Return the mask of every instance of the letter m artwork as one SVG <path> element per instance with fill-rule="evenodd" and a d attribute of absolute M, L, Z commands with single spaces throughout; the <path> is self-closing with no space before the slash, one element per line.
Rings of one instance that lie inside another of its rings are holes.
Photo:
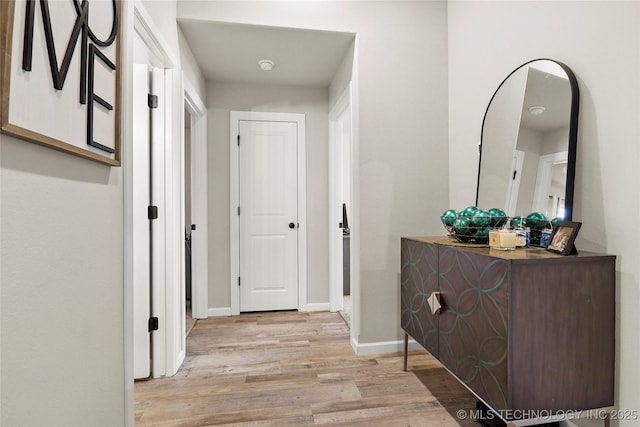
<path fill-rule="evenodd" d="M 74 54 L 78 47 L 80 57 L 79 100 L 80 104 L 86 105 L 86 144 L 107 153 L 114 153 L 115 149 L 94 139 L 94 108 L 101 108 L 109 112 L 115 107 L 95 91 L 96 75 L 96 67 L 100 66 L 112 73 L 116 71 L 116 65 L 101 50 L 112 45 L 116 39 L 118 32 L 119 0 L 98 0 L 88 1 L 68 0 L 70 10 L 75 10 L 75 20 L 73 24 L 62 61 L 59 66 L 56 50 L 56 34 L 53 29 L 48 0 L 27 0 L 24 4 L 25 9 L 22 60 L 22 69 L 27 72 L 32 71 L 32 67 L 34 36 L 34 27 L 38 25 L 36 17 L 36 9 L 40 7 L 40 13 L 50 71 L 54 88 L 59 91 L 63 90 Z M 104 18 L 111 18 L 111 26 L 109 35 L 103 40 L 97 37 L 90 25 L 91 4 L 101 7 L 92 16 L 93 22 L 104 24 Z M 105 16 L 105 3 L 110 3 L 108 8 L 110 13 Z M 61 0 L 55 0 L 55 6 L 60 6 Z"/>

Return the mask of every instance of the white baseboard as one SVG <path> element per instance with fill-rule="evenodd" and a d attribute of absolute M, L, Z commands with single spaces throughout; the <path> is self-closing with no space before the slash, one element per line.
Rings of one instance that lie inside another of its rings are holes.
<path fill-rule="evenodd" d="M 216 317 L 231 316 L 231 308 L 229 307 L 222 307 L 220 308 L 209 308 L 208 311 L 208 316 L 211 317 Z"/>
<path fill-rule="evenodd" d="M 358 356 L 363 355 L 382 354 L 404 352 L 404 340 L 368 343 L 358 343 L 356 339 L 352 336 L 351 343 L 352 347 Z M 423 348 L 414 340 L 410 338 L 408 345 L 408 351 L 420 350 Z"/>
<path fill-rule="evenodd" d="M 330 305 L 328 302 L 317 302 L 308 304 L 300 309 L 300 311 L 329 311 Z M 231 316 L 231 307 L 218 307 L 214 308 L 209 308 L 207 311 L 207 315 L 210 317 L 214 317 Z"/>
<path fill-rule="evenodd" d="M 306 306 L 302 307 L 299 311 L 307 312 L 320 311 L 330 311 L 330 303 L 328 302 L 326 303 L 307 303 Z"/>
<path fill-rule="evenodd" d="M 329 311 L 330 307 L 330 303 L 310 303 L 303 307 L 298 311 L 304 312 L 325 311 Z M 221 307 L 217 308 L 208 308 L 208 317 L 217 317 L 230 316 L 232 315 L 230 307 Z"/>

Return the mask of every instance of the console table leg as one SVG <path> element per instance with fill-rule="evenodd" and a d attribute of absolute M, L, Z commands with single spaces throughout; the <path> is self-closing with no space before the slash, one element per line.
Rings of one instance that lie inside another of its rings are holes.
<path fill-rule="evenodd" d="M 404 336 L 404 366 L 403 370 L 406 372 L 408 369 L 408 343 L 409 337 L 407 333 L 405 333 Z"/>

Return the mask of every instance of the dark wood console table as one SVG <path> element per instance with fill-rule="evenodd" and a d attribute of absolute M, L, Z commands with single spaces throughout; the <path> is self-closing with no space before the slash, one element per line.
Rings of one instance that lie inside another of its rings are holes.
<path fill-rule="evenodd" d="M 559 412 L 610 407 L 614 404 L 615 322 L 615 256 L 597 254 L 580 251 L 578 255 L 561 256 L 537 247 L 510 251 L 447 245 L 444 237 L 407 237 L 401 239 L 401 325 L 405 333 L 405 370 L 407 360 L 406 345 L 409 335 L 436 358 L 480 399 L 509 422 L 509 414 L 524 414 L 539 411 Z M 428 302 L 429 297 L 440 302 L 442 307 L 435 315 Z"/>

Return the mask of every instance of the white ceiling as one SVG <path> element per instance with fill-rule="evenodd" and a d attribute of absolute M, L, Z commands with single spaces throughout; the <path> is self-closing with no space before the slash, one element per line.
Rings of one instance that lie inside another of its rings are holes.
<path fill-rule="evenodd" d="M 355 36 L 351 33 L 306 30 L 180 19 L 178 22 L 206 80 L 224 82 L 328 87 Z M 262 59 L 270 59 L 276 63 L 274 69 L 267 72 L 260 70 L 257 62 Z"/>
<path fill-rule="evenodd" d="M 523 106 L 521 115 L 522 121 L 521 125 L 541 132 L 547 132 L 557 130 L 569 126 L 571 106 L 571 86 L 566 74 L 561 68 L 559 73 L 553 73 L 531 65 L 528 70 Z M 541 106 L 545 108 L 544 113 L 538 116 L 534 116 L 529 113 L 529 108 L 534 106 Z"/>

